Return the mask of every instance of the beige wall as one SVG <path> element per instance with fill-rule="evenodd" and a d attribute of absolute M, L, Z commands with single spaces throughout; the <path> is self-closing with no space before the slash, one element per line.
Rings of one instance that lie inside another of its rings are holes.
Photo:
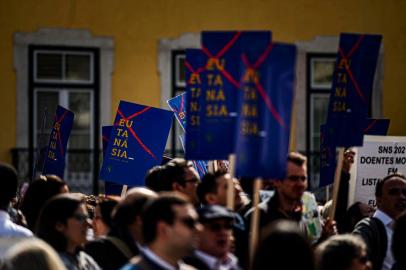
<path fill-rule="evenodd" d="M 318 35 L 331 35 L 336 36 L 341 32 L 359 32 L 380 33 L 384 35 L 385 57 L 383 100 L 383 115 L 392 119 L 390 135 L 406 135 L 406 127 L 404 123 L 406 116 L 406 94 L 402 94 L 406 68 L 406 1 L 398 0 L 365 0 L 361 1 L 349 0 L 334 1 L 330 0 L 254 0 L 250 1 L 224 0 L 193 1 L 189 0 L 152 0 L 148 1 L 128 0 L 49 0 L 45 1 L 37 0 L 1 0 L 0 5 L 0 81 L 1 85 L 0 112 L 0 126 L 3 127 L 0 133 L 0 160 L 10 161 L 9 149 L 16 146 L 16 85 L 13 67 L 13 43 L 12 36 L 14 32 L 33 32 L 42 27 L 82 28 L 90 30 L 94 35 L 111 36 L 115 42 L 115 69 L 112 88 L 112 110 L 115 110 L 119 100 L 123 99 L 155 106 L 159 106 L 159 80 L 157 72 L 157 44 L 159 39 L 179 36 L 185 32 L 198 32 L 202 30 L 255 29 L 271 29 L 275 40 L 289 42 L 312 39 Z"/>

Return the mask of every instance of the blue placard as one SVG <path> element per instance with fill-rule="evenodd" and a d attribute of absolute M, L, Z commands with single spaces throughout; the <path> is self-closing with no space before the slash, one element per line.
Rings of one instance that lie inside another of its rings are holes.
<path fill-rule="evenodd" d="M 168 136 L 172 121 L 173 113 L 169 111 L 165 110 L 123 101 L 120 101 L 110 138 L 100 175 L 101 180 L 109 181 L 121 184 L 137 186 L 144 186 L 144 178 L 148 170 L 154 166 L 160 165 Z"/>
<path fill-rule="evenodd" d="M 242 56 L 242 70 L 241 78 L 242 86 L 239 97 L 239 105 L 240 109 L 237 130 L 236 151 L 237 155 L 236 172 L 237 177 L 259 177 L 277 179 L 284 179 L 286 171 L 286 160 L 289 147 L 290 129 L 294 91 L 296 49 L 295 45 L 280 44 L 276 43 L 272 44 L 265 36 L 262 40 L 258 39 L 256 43 L 248 44 Z"/>
<path fill-rule="evenodd" d="M 186 54 L 186 60 L 190 65 L 190 62 L 204 62 L 204 68 L 199 70 L 200 80 L 199 89 L 201 89 L 199 97 L 194 97 L 192 88 L 196 88 L 196 84 L 187 86 L 189 103 L 199 102 L 195 113 L 200 123 L 190 128 L 198 129 L 198 132 L 186 132 L 186 158 L 191 159 L 207 160 L 218 159 L 228 159 L 228 155 L 234 152 L 234 144 L 237 113 L 237 98 L 240 86 L 239 78 L 241 57 L 241 47 L 244 42 L 255 43 L 258 37 L 266 36 L 271 40 L 271 31 L 265 31 L 252 32 L 230 31 L 218 32 L 212 31 L 202 32 L 201 38 L 202 42 L 202 51 L 194 54 L 195 58 L 191 59 L 192 53 Z M 193 76 L 197 70 L 192 64 L 192 69 L 187 68 L 186 78 L 188 83 L 191 81 L 189 76 Z M 191 114 L 191 119 L 196 116 Z"/>
<path fill-rule="evenodd" d="M 185 92 L 181 94 L 168 100 L 167 101 L 168 104 L 170 108 L 174 113 L 175 117 L 182 128 L 185 132 L 186 120 L 186 92 Z"/>
<path fill-rule="evenodd" d="M 330 128 L 326 125 L 321 125 L 320 129 L 320 178 L 319 187 L 327 186 L 333 183 L 336 165 L 336 146 L 334 145 L 335 139 L 334 129 Z M 363 135 L 370 135 L 383 136 L 387 135 L 388 130 L 390 122 L 390 119 L 367 119 L 363 125 Z"/>
<path fill-rule="evenodd" d="M 192 160 L 193 165 L 196 170 L 201 178 L 207 173 L 208 173 L 208 161 L 198 160 Z M 181 135 L 178 136 L 178 137 L 181 143 L 181 145 L 184 151 L 185 151 L 185 135 L 183 134 Z"/>
<path fill-rule="evenodd" d="M 363 138 L 363 126 L 368 114 L 376 66 L 382 37 L 378 35 L 346 34 L 341 34 L 340 39 L 338 53 L 335 67 L 332 87 L 332 91 L 330 97 L 327 123 L 330 128 L 334 129 L 334 144 L 339 147 L 362 146 Z"/>
<path fill-rule="evenodd" d="M 44 175 L 49 174 L 53 174 L 57 175 L 63 179 L 64 175 L 65 162 L 65 158 L 69 136 L 73 125 L 74 115 L 72 112 L 58 105 L 56 111 L 54 119 L 53 128 L 51 133 L 47 152 L 45 158 L 43 172 Z"/>
<path fill-rule="evenodd" d="M 113 182 L 105 181 L 104 185 L 105 187 L 105 194 L 108 195 L 121 195 L 123 185 L 114 183 Z M 107 148 L 109 141 L 109 137 L 111 133 L 113 126 L 103 126 L 102 129 L 102 138 L 103 154 L 103 158 L 104 158 Z"/>
<path fill-rule="evenodd" d="M 366 122 L 366 124 L 364 130 L 364 134 L 367 135 L 386 136 L 389 128 L 390 122 L 390 120 L 388 119 L 368 119 Z"/>

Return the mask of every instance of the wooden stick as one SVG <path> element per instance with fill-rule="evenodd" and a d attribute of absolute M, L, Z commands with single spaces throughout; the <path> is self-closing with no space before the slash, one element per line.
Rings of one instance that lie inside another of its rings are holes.
<path fill-rule="evenodd" d="M 121 198 L 124 198 L 127 192 L 128 186 L 127 185 L 123 185 L 122 191 L 121 194 Z"/>
<path fill-rule="evenodd" d="M 339 151 L 338 156 L 338 160 L 335 173 L 333 191 L 333 195 L 332 199 L 333 199 L 332 203 L 332 207 L 329 216 L 332 221 L 334 219 L 337 205 L 338 194 L 339 190 L 342 166 L 344 157 L 344 149 L 343 147 L 339 147 L 338 149 Z"/>
<path fill-rule="evenodd" d="M 257 245 L 258 240 L 259 224 L 259 206 L 258 208 L 259 200 L 259 193 L 262 183 L 261 179 L 257 177 L 254 181 L 253 186 L 254 184 L 253 191 L 253 201 L 254 211 L 252 214 L 250 228 L 251 228 L 250 237 L 250 244 L 249 255 L 250 269 L 252 269 L 255 252 Z"/>
<path fill-rule="evenodd" d="M 235 198 L 235 193 L 234 184 L 233 180 L 235 176 L 235 171 L 236 155 L 234 154 L 230 154 L 229 157 L 229 169 L 230 179 L 228 179 L 227 186 L 227 208 L 234 210 Z"/>

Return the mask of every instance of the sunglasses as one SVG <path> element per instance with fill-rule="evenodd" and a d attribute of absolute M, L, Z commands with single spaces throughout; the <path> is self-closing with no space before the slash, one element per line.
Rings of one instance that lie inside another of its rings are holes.
<path fill-rule="evenodd" d="M 208 223 L 204 225 L 211 231 L 214 232 L 218 232 L 222 230 L 232 230 L 233 226 L 233 224 L 231 223 L 223 223 L 225 224 L 217 223 Z"/>
<path fill-rule="evenodd" d="M 86 214 L 82 214 L 76 213 L 72 215 L 72 219 L 73 218 L 82 223 L 86 222 L 89 218 L 90 217 Z"/>
<path fill-rule="evenodd" d="M 190 217 L 185 217 L 187 218 L 179 218 L 178 220 L 183 224 L 190 229 L 195 229 L 198 223 L 199 223 L 198 220 Z"/>

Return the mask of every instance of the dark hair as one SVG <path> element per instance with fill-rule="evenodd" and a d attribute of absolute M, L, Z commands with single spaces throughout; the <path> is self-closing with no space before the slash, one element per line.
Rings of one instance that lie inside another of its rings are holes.
<path fill-rule="evenodd" d="M 59 176 L 53 175 L 47 175 L 45 176 L 41 176 L 31 183 L 28 188 L 22 201 L 21 210 L 26 218 L 28 227 L 33 231 L 35 230 L 36 221 L 37 221 L 39 213 L 45 202 L 54 196 L 61 193 L 61 188 L 67 185 Z"/>
<path fill-rule="evenodd" d="M 56 251 L 60 252 L 64 251 L 67 247 L 67 240 L 65 236 L 55 228 L 58 223 L 67 224 L 67 220 L 72 217 L 77 208 L 82 204 L 86 204 L 84 200 L 80 195 L 74 194 L 61 194 L 54 197 L 47 201 L 40 213 L 36 228 L 36 235 L 45 241 L 53 247 Z"/>
<path fill-rule="evenodd" d="M 143 232 L 144 240 L 145 244 L 149 244 L 153 242 L 156 238 L 157 234 L 157 224 L 162 221 L 168 224 L 172 225 L 175 220 L 175 214 L 173 206 L 181 206 L 185 205 L 190 204 L 187 198 L 183 195 L 179 193 L 175 192 L 170 192 L 166 193 L 163 193 L 157 198 L 147 203 L 145 207 L 142 215 L 143 221 Z"/>
<path fill-rule="evenodd" d="M 18 182 L 17 173 L 15 169 L 11 165 L 1 162 L 0 163 L 0 179 L 1 183 L 0 194 L 0 209 L 5 210 L 7 210 L 8 207 L 13 198 L 17 197 L 16 196 L 17 191 L 18 187 Z"/>
<path fill-rule="evenodd" d="M 168 189 L 167 188 L 163 180 L 163 176 L 164 166 L 155 166 L 149 170 L 145 178 L 145 186 L 157 192 L 163 191 Z"/>
<path fill-rule="evenodd" d="M 385 183 L 385 182 L 393 178 L 400 178 L 406 181 L 406 179 L 405 175 L 398 173 L 393 173 L 395 174 L 391 174 L 382 179 L 379 179 L 376 186 L 375 193 L 375 197 L 381 197 L 382 195 L 383 187 Z"/>
<path fill-rule="evenodd" d="M 288 155 L 287 160 L 293 163 L 298 166 L 304 166 L 302 165 L 306 164 L 307 160 L 306 156 L 303 155 L 297 152 L 290 152 Z"/>
<path fill-rule="evenodd" d="M 117 237 L 126 243 L 127 245 L 135 254 L 138 249 L 135 244 L 135 240 L 136 241 L 140 242 L 141 239 L 133 239 L 133 237 L 129 231 L 129 225 L 133 224 L 136 221 L 137 217 L 141 216 L 144 206 L 148 201 L 152 199 L 152 196 L 145 193 L 143 190 L 147 190 L 145 188 L 137 187 L 129 190 L 125 198 L 116 205 L 112 212 L 112 221 L 109 234 L 111 236 Z"/>
<path fill-rule="evenodd" d="M 395 223 L 393 235 L 392 240 L 392 251 L 394 259 L 396 263 L 396 265 L 400 268 L 395 268 L 398 269 L 405 269 L 406 267 L 406 257 L 404 256 L 404 252 L 406 248 L 406 211 L 399 216 Z"/>
<path fill-rule="evenodd" d="M 358 236 L 349 234 L 342 234 L 340 235 L 336 235 L 330 238 L 318 246 L 316 250 L 318 270 L 338 270 L 349 269 L 352 263 L 353 259 L 361 257 L 361 251 L 366 250 L 366 246 L 362 239 Z"/>
<path fill-rule="evenodd" d="M 101 219 L 107 226 L 111 227 L 112 225 L 112 213 L 115 206 L 119 203 L 120 199 L 119 197 L 115 196 L 101 196 L 97 199 L 96 203 L 96 207 L 98 205 L 100 209 Z"/>
<path fill-rule="evenodd" d="M 176 158 L 174 159 L 173 159 L 164 166 L 162 171 L 161 174 L 162 180 L 161 178 L 162 184 L 162 191 L 172 191 L 172 184 L 176 182 L 183 186 L 187 185 L 184 181 L 185 173 L 185 169 L 193 166 L 193 163 L 191 161 L 187 161 L 184 159 L 180 158 Z"/>
<path fill-rule="evenodd" d="M 342 219 L 342 220 L 341 224 L 336 224 L 339 226 L 340 232 L 345 233 L 351 233 L 358 222 L 368 216 L 366 216 L 362 213 L 361 208 L 362 203 L 360 202 L 356 202 L 350 206 L 345 213 Z"/>
<path fill-rule="evenodd" d="M 314 269 L 313 251 L 308 241 L 299 228 L 297 224 L 291 221 L 281 220 L 272 223 L 263 230 L 261 240 L 256 250 L 253 265 L 253 269 L 266 269 L 271 268 L 274 270 L 287 270 L 306 269 L 310 270 Z M 292 260 L 292 254 L 296 257 Z"/>
<path fill-rule="evenodd" d="M 218 178 L 223 176 L 227 174 L 227 171 L 223 170 L 219 170 L 214 173 L 210 173 L 210 172 L 204 175 L 201 182 L 198 186 L 196 191 L 200 202 L 204 204 L 208 204 L 205 198 L 206 194 L 212 193 L 216 193 L 218 185 L 217 180 Z"/>

